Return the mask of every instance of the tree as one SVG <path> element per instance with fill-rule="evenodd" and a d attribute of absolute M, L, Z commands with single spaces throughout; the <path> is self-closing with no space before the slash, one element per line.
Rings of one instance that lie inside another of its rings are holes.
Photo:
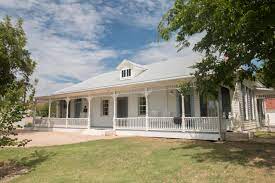
<path fill-rule="evenodd" d="M 204 57 L 201 62 L 194 65 L 195 72 L 193 73 L 196 79 L 196 84 L 197 88 L 200 92 L 213 94 L 217 93 L 218 86 L 223 85 L 233 87 L 236 80 L 242 81 L 245 79 L 253 80 L 258 79 L 268 87 L 275 87 L 275 49 L 274 45 L 275 39 L 275 4 L 270 0 L 176 0 L 173 6 L 163 17 L 159 25 L 158 30 L 160 35 L 165 41 L 176 35 L 179 51 L 185 47 L 190 45 L 187 38 L 199 33 L 203 36 L 201 40 L 194 45 L 193 50 L 197 52 L 203 53 Z"/>
<path fill-rule="evenodd" d="M 19 141 L 14 137 L 10 137 L 16 135 L 14 122 L 20 121 L 23 117 L 27 108 L 31 106 L 32 104 L 34 93 L 34 88 L 30 81 L 30 78 L 34 70 L 36 65 L 35 61 L 31 59 L 29 51 L 25 48 L 27 40 L 24 31 L 22 27 L 23 21 L 22 19 L 19 19 L 15 25 L 12 24 L 10 17 L 6 16 L 4 20 L 0 22 L 0 147 L 8 146 L 12 146 L 16 145 L 21 146 L 26 144 L 28 140 Z"/>

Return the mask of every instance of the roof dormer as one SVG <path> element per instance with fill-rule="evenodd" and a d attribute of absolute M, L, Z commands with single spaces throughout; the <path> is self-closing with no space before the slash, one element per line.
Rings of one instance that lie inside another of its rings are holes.
<path fill-rule="evenodd" d="M 147 69 L 142 65 L 140 65 L 125 59 L 126 60 L 124 60 L 117 66 L 117 70 L 121 71 L 120 72 L 120 79 L 123 80 L 127 79 L 131 79 L 135 77 Z"/>

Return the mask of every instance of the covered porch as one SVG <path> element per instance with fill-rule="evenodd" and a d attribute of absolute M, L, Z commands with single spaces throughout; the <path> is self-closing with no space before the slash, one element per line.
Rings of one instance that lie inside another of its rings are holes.
<path fill-rule="evenodd" d="M 56 97 L 48 98 L 47 101 L 49 104 L 48 113 L 48 117 L 35 117 L 35 127 L 57 128 L 76 129 L 112 129 L 118 134 L 140 134 L 146 136 L 146 133 L 154 137 L 154 133 L 159 134 L 171 133 L 180 134 L 204 134 L 208 135 L 214 134 L 217 139 L 221 137 L 221 133 L 224 128 L 222 124 L 222 100 L 218 101 L 211 101 L 201 96 L 194 91 L 192 94 L 184 96 L 178 92 L 178 88 L 175 86 L 173 87 L 162 87 L 140 88 L 136 89 L 115 91 L 102 94 L 89 94 L 85 96 L 76 96 Z"/>

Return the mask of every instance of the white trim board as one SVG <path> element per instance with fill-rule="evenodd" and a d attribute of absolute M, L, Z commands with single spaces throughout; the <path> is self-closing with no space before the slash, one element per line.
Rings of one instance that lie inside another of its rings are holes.
<path fill-rule="evenodd" d="M 203 133 L 185 132 L 175 132 L 151 131 L 147 131 L 129 130 L 116 130 L 116 135 L 121 136 L 138 136 L 151 137 L 155 137 L 174 138 L 190 139 L 207 140 L 215 140 L 215 141 L 220 139 L 220 135 L 217 133 Z"/>

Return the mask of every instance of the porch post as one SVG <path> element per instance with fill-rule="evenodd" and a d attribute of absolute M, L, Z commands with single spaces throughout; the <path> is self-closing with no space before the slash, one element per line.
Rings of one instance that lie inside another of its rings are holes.
<path fill-rule="evenodd" d="M 113 96 L 113 130 L 116 130 L 116 125 L 117 111 L 117 95 L 114 91 Z"/>
<path fill-rule="evenodd" d="M 257 99 L 255 93 L 255 91 L 253 91 L 253 101 L 254 105 L 253 103 L 254 107 L 254 117 L 256 118 L 254 118 L 256 122 L 259 122 L 257 124 L 259 128 L 260 126 L 259 116 L 257 104 Z"/>
<path fill-rule="evenodd" d="M 150 93 L 149 93 L 147 88 L 145 89 L 145 93 L 146 107 L 146 131 L 150 130 L 149 129 L 149 98 L 148 98 Z"/>
<path fill-rule="evenodd" d="M 182 131 L 185 131 L 185 111 L 184 100 L 184 96 L 185 95 L 181 94 L 182 109 Z"/>
<path fill-rule="evenodd" d="M 48 108 L 48 127 L 50 127 L 50 123 L 51 113 L 51 99 L 49 99 L 48 104 L 49 105 Z"/>
<path fill-rule="evenodd" d="M 221 139 L 222 140 L 223 140 L 222 131 L 222 124 L 224 121 L 222 117 L 222 108 L 221 103 L 222 99 L 221 92 L 221 88 L 219 88 L 218 92 L 217 107 L 218 121 L 218 125 L 219 135 Z"/>
<path fill-rule="evenodd" d="M 35 121 L 36 117 L 36 111 L 37 113 L 36 109 L 37 101 L 38 100 L 34 99 L 33 113 L 32 115 L 33 117 L 32 122 L 34 126 L 36 121 L 36 119 Z"/>
<path fill-rule="evenodd" d="M 68 123 L 69 111 L 69 104 L 70 100 L 67 96 L 66 101 L 66 129 L 68 127 Z"/>
<path fill-rule="evenodd" d="M 56 118 L 60 118 L 59 113 L 60 115 L 60 101 L 58 101 L 60 100 L 56 101 Z"/>
<path fill-rule="evenodd" d="M 92 97 L 90 96 L 87 97 L 88 103 L 88 115 L 87 113 L 88 117 L 87 115 L 88 121 L 87 128 L 90 129 L 91 120 L 90 116 L 91 112 L 90 114 L 91 107 L 91 103 Z"/>

